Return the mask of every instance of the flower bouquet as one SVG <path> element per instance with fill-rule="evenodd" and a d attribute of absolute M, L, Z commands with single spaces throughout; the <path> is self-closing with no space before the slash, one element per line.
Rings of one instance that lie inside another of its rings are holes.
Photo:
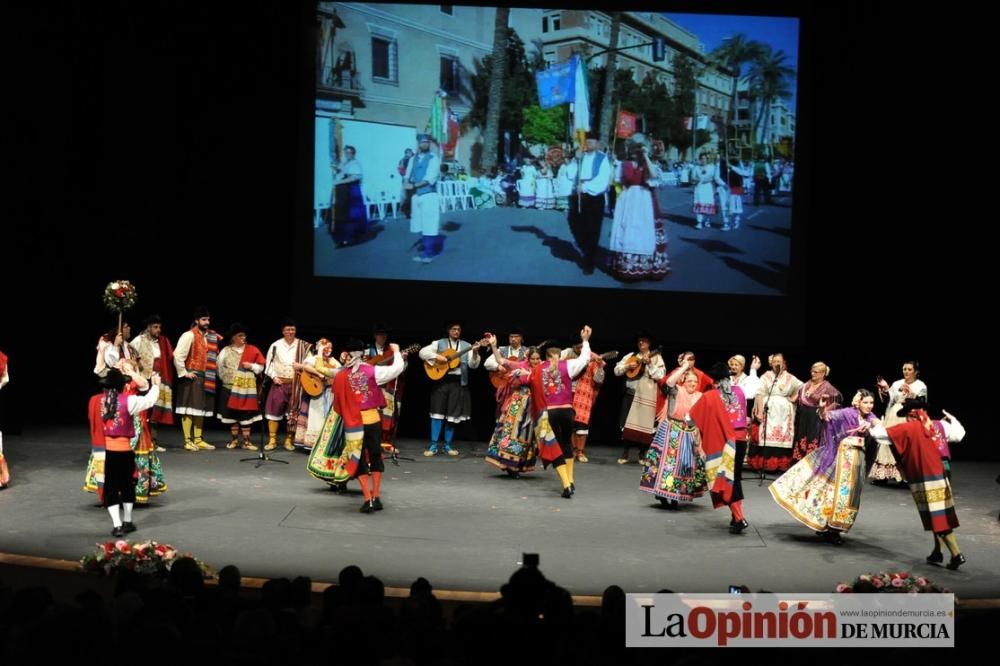
<path fill-rule="evenodd" d="M 113 575 L 116 571 L 125 570 L 141 574 L 166 576 L 176 561 L 184 557 L 191 557 L 198 565 L 204 577 L 209 578 L 215 574 L 209 566 L 189 553 L 179 553 L 176 548 L 168 544 L 161 544 L 154 541 L 148 541 L 131 543 L 125 539 L 97 544 L 97 552 L 81 557 L 80 566 L 84 571 L 101 575 Z"/>
<path fill-rule="evenodd" d="M 876 574 L 865 574 L 860 576 L 852 582 L 837 584 L 836 593 L 871 593 L 875 592 L 896 593 L 950 593 L 949 589 L 936 585 L 926 578 L 903 571 L 898 572 L 880 572 Z"/>
<path fill-rule="evenodd" d="M 132 283 L 126 280 L 117 280 L 108 284 L 104 290 L 103 299 L 104 305 L 111 311 L 120 313 L 133 307 L 137 300 L 137 295 L 135 287 Z"/>

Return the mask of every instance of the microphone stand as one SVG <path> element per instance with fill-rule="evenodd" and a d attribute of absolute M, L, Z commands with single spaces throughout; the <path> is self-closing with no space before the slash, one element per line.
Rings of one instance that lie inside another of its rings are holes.
<path fill-rule="evenodd" d="M 769 389 L 763 409 L 762 428 L 760 439 L 762 459 L 761 465 L 759 471 L 759 479 L 758 486 L 762 486 L 766 478 L 766 461 L 768 456 L 766 450 L 768 417 L 769 415 L 769 404 L 774 388 L 778 381 L 780 374 L 784 371 L 783 366 L 775 376 Z"/>
<path fill-rule="evenodd" d="M 391 459 L 393 465 L 398 466 L 400 460 L 415 462 L 413 457 L 400 456 L 398 447 L 396 441 L 396 435 L 398 431 L 398 425 L 401 419 L 402 407 L 402 402 L 397 400 L 397 395 L 400 389 L 400 384 L 405 374 L 405 368 L 403 373 L 396 377 L 394 386 L 391 393 L 393 400 L 394 413 L 391 434 L 391 446 L 392 444 Z"/>
<path fill-rule="evenodd" d="M 273 385 L 273 380 L 268 389 L 258 400 L 258 412 L 262 418 L 262 425 L 257 457 L 240 458 L 239 462 L 257 461 L 254 467 L 256 469 L 269 462 L 288 464 L 288 461 L 270 457 L 265 450 L 265 438 L 268 428 L 268 420 L 266 414 L 266 399 Z M 267 369 L 272 363 L 276 349 L 272 349 L 271 358 L 265 366 L 265 371 L 261 374 L 266 374 Z"/>

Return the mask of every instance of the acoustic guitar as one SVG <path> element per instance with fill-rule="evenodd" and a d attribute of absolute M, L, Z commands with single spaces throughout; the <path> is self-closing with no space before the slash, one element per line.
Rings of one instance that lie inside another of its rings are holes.
<path fill-rule="evenodd" d="M 489 378 L 492 385 L 497 389 L 501 388 L 509 381 L 510 371 L 501 366 L 498 370 L 489 372 Z M 544 357 L 544 347 L 552 342 L 552 340 L 545 340 L 537 345 L 532 346 L 538 348 Z M 515 356 L 511 356 L 506 360 L 516 361 L 520 360 Z M 521 345 L 526 353 L 530 346 Z"/>
<path fill-rule="evenodd" d="M 598 355 L 601 359 L 606 361 L 615 359 L 620 355 L 619 351 L 615 350 Z"/>
<path fill-rule="evenodd" d="M 391 362 L 394 352 L 390 349 L 388 349 L 381 354 L 369 357 L 367 356 L 363 357 L 363 362 L 374 366 L 385 365 Z M 418 344 L 413 344 L 400 351 L 400 353 L 411 354 L 418 351 L 422 347 Z"/>
<path fill-rule="evenodd" d="M 301 385 L 304 393 L 313 398 L 321 396 L 325 386 L 325 377 L 317 376 L 309 372 L 303 370 L 299 372 L 299 382 Z"/>
<path fill-rule="evenodd" d="M 629 380 L 633 380 L 639 378 L 643 372 L 646 361 L 640 357 L 634 356 L 626 366 L 626 376 Z M 657 348 L 649 353 L 649 359 L 651 360 L 661 354 L 661 349 Z"/>
<path fill-rule="evenodd" d="M 452 370 L 457 369 L 460 365 L 462 355 L 469 353 L 469 349 L 461 353 L 457 350 L 453 349 L 448 349 L 438 353 L 445 357 L 445 361 L 441 362 L 436 359 L 432 359 L 424 362 L 424 368 L 425 372 L 429 378 L 435 381 L 441 380 Z M 484 338 L 477 343 L 481 346 L 485 346 L 489 344 L 489 338 Z"/>

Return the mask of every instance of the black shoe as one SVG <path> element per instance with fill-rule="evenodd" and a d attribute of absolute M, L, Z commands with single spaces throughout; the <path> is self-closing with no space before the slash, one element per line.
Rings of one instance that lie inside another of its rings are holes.
<path fill-rule="evenodd" d="M 740 534 L 741 532 L 749 527 L 749 523 L 745 518 L 740 521 L 732 524 L 730 528 L 730 534 Z"/>
<path fill-rule="evenodd" d="M 564 498 L 571 498 L 573 493 L 570 487 L 567 487 L 563 489 L 561 496 Z"/>
<path fill-rule="evenodd" d="M 833 530 L 824 533 L 826 540 L 830 543 L 837 546 L 842 545 L 844 541 L 841 536 L 839 531 Z"/>
<path fill-rule="evenodd" d="M 571 493 L 575 493 L 575 483 L 572 483 L 571 481 L 570 487 Z"/>
<path fill-rule="evenodd" d="M 678 501 L 666 498 L 658 498 L 659 501 L 664 508 L 668 510 L 675 511 L 679 509 L 679 505 Z"/>
<path fill-rule="evenodd" d="M 122 526 L 123 532 L 128 533 L 134 532 L 137 529 L 133 522 L 125 521 Z"/>
<path fill-rule="evenodd" d="M 926 562 L 930 564 L 941 564 L 943 561 L 943 553 L 940 551 L 934 551 L 926 557 Z"/>
<path fill-rule="evenodd" d="M 369 514 L 375 512 L 373 501 L 369 500 L 365 501 L 360 510 L 361 513 Z"/>
<path fill-rule="evenodd" d="M 957 554 L 959 555 L 952 556 L 949 562 L 946 566 L 947 569 L 952 570 L 957 570 L 961 565 L 966 563 L 967 561 L 965 557 L 962 553 Z"/>
<path fill-rule="evenodd" d="M 122 526 L 117 526 L 119 527 L 114 527 L 111 534 L 114 537 L 120 538 L 124 536 L 124 532 Z"/>
<path fill-rule="evenodd" d="M 379 497 L 375 497 L 372 501 L 372 506 L 375 511 L 380 511 L 384 508 L 382 503 Z"/>

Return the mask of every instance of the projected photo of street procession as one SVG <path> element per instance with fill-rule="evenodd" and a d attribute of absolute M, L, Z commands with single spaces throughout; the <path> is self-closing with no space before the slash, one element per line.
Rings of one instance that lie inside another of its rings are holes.
<path fill-rule="evenodd" d="M 319 2 L 317 16 L 313 230 L 314 276 L 331 277 L 761 295 L 787 294 L 796 179 L 795 159 L 799 22 L 797 18 L 431 5 Z"/>

